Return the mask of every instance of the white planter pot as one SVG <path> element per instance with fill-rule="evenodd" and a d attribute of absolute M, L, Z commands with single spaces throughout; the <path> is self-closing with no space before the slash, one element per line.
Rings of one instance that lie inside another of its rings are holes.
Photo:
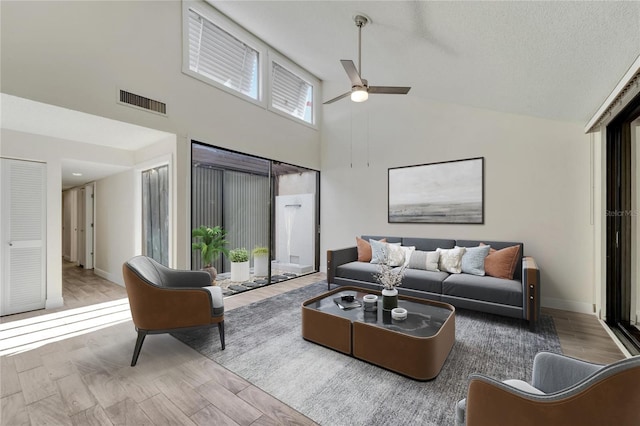
<path fill-rule="evenodd" d="M 268 272 L 268 260 L 269 260 L 268 256 L 254 256 L 254 275 L 262 277 L 267 276 Z"/>
<path fill-rule="evenodd" d="M 244 282 L 249 280 L 250 276 L 250 270 L 249 261 L 245 262 L 231 262 L 231 281 L 236 282 Z"/>

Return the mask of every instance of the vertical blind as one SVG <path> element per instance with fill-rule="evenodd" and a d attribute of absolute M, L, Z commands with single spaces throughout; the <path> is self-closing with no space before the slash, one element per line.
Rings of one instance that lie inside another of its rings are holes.
<path fill-rule="evenodd" d="M 193 10 L 189 8 L 189 62 L 190 70 L 213 80 L 232 89 L 242 93 L 254 99 L 258 99 L 258 59 L 259 55 L 257 51 L 214 24 Z"/>
<path fill-rule="evenodd" d="M 311 114 L 307 114 L 307 109 L 312 108 L 312 85 L 308 83 L 276 62 L 272 62 L 272 67 L 271 98 L 273 107 L 290 115 L 306 121 L 311 122 Z"/>
<path fill-rule="evenodd" d="M 169 226 L 168 173 L 168 166 L 164 165 L 159 167 L 147 170 L 142 172 L 142 187 L 143 247 L 145 255 L 152 258 L 163 265 L 168 266 L 169 261 L 168 257 L 169 249 L 168 237 L 169 233 Z"/>
<path fill-rule="evenodd" d="M 223 171 L 208 167 L 192 165 L 192 174 L 191 221 L 193 230 L 203 225 L 208 227 L 223 226 L 223 211 L 222 207 L 223 187 Z M 201 269 L 203 265 L 199 251 L 192 251 L 192 269 Z M 223 261 L 222 256 L 212 262 L 218 272 L 223 272 Z"/>

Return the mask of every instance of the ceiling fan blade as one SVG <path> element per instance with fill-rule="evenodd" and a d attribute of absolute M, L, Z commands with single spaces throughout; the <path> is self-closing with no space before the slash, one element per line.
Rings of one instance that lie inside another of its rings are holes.
<path fill-rule="evenodd" d="M 339 96 L 329 100 L 323 103 L 324 104 L 329 104 L 335 102 L 348 96 L 351 94 L 351 91 L 349 91 Z"/>
<path fill-rule="evenodd" d="M 371 86 L 367 89 L 369 93 L 384 94 L 406 94 L 410 91 L 411 87 L 406 87 L 386 86 Z"/>
<path fill-rule="evenodd" d="M 365 86 L 354 63 L 352 60 L 341 60 L 341 62 L 352 83 L 352 86 Z"/>

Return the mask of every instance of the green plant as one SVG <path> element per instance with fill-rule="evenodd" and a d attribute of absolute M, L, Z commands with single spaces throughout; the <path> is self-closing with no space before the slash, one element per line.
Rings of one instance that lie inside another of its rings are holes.
<path fill-rule="evenodd" d="M 266 247 L 260 246 L 256 246 L 252 251 L 252 253 L 254 257 L 263 256 L 267 256 L 269 252 L 268 248 Z"/>
<path fill-rule="evenodd" d="M 231 262 L 236 263 L 247 262 L 249 259 L 249 255 L 248 251 L 244 248 L 238 248 L 229 251 L 229 258 Z"/>
<path fill-rule="evenodd" d="M 192 230 L 192 237 L 198 240 L 192 244 L 192 250 L 199 250 L 201 254 L 201 258 L 203 263 L 203 267 L 211 267 L 214 260 L 216 260 L 221 253 L 227 254 L 228 250 L 224 246 L 228 243 L 224 238 L 226 233 L 220 226 L 208 227 L 204 225 Z"/>

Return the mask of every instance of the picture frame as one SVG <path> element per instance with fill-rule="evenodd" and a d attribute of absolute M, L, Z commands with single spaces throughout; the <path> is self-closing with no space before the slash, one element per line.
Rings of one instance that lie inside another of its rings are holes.
<path fill-rule="evenodd" d="M 484 224 L 484 156 L 466 159 L 392 168 L 388 168 L 388 223 L 394 223 Z"/>

